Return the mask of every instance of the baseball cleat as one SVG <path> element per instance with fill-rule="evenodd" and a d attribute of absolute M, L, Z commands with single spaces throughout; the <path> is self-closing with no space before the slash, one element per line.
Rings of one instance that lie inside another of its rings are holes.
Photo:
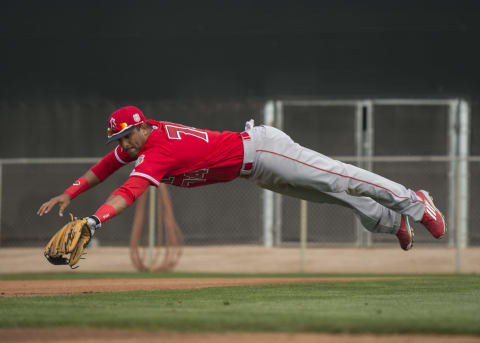
<path fill-rule="evenodd" d="M 444 217 L 442 213 L 436 208 L 433 202 L 433 199 L 426 190 L 421 190 L 416 192 L 416 195 L 420 197 L 425 207 L 424 214 L 421 222 L 434 237 L 438 239 L 443 237 L 446 233 L 447 229 Z"/>
<path fill-rule="evenodd" d="M 413 247 L 414 237 L 414 231 L 412 227 L 410 225 L 407 216 L 402 215 L 401 218 L 401 222 L 400 227 L 396 234 L 397 237 L 399 241 L 400 247 L 404 250 L 409 250 Z"/>

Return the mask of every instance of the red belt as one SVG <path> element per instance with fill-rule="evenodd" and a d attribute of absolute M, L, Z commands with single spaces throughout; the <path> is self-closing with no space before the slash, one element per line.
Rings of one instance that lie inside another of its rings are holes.
<path fill-rule="evenodd" d="M 244 162 L 241 169 L 240 174 L 241 177 L 248 177 L 253 167 L 253 162 Z M 245 141 L 251 141 L 251 137 L 248 132 L 245 131 L 240 133 L 241 138 Z"/>

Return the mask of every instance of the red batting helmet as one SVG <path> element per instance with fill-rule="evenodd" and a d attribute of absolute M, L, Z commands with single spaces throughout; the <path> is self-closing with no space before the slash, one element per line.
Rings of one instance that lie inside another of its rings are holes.
<path fill-rule="evenodd" d="M 111 143 L 111 142 L 127 135 L 132 131 L 134 127 L 141 124 L 146 122 L 145 118 L 141 110 L 136 107 L 132 106 L 127 106 L 119 109 L 112 113 L 109 117 L 107 123 L 107 140 L 106 144 Z"/>

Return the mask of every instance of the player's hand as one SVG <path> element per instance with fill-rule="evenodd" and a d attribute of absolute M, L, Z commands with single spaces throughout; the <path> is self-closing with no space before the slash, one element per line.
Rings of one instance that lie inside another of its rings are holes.
<path fill-rule="evenodd" d="M 37 212 L 37 215 L 41 216 L 50 212 L 53 207 L 57 204 L 59 204 L 59 216 L 63 216 L 63 213 L 66 207 L 70 204 L 71 200 L 69 195 L 68 195 L 64 193 L 57 196 L 42 204 Z"/>

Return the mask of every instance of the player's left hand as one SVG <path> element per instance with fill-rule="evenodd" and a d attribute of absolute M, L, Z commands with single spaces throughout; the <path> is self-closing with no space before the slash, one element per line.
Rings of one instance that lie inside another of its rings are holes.
<path fill-rule="evenodd" d="M 41 216 L 50 212 L 51 209 L 57 204 L 59 204 L 59 216 L 63 217 L 63 213 L 66 207 L 70 204 L 71 200 L 70 196 L 64 193 L 57 196 L 42 204 L 37 212 L 37 215 Z"/>
<path fill-rule="evenodd" d="M 74 268 L 84 253 L 87 246 L 95 232 L 96 221 L 91 217 L 80 219 L 71 215 L 71 221 L 62 227 L 50 240 L 45 248 L 44 254 L 49 262 L 55 265 L 63 265 L 68 264 L 72 268 Z"/>

